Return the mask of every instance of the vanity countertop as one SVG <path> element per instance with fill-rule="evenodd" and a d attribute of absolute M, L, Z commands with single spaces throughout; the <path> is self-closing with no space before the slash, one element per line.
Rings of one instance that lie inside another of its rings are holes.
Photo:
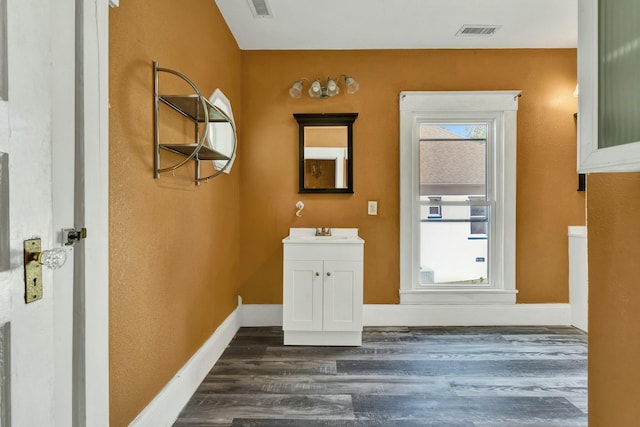
<path fill-rule="evenodd" d="M 284 243 L 299 243 L 328 244 L 355 243 L 362 243 L 365 241 L 358 236 L 358 228 L 331 228 L 331 236 L 316 236 L 316 228 L 290 228 L 288 236 L 281 241 Z"/>

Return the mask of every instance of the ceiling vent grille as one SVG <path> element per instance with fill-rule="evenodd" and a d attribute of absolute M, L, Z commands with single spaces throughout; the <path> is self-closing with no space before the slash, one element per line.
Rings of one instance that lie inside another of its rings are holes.
<path fill-rule="evenodd" d="M 494 35 L 496 31 L 501 28 L 501 26 L 491 25 L 463 25 L 456 34 L 456 36 L 490 36 Z"/>
<path fill-rule="evenodd" d="M 268 3 L 268 0 L 248 0 L 249 6 L 254 17 L 257 18 L 271 18 L 273 17 L 270 6 Z"/>

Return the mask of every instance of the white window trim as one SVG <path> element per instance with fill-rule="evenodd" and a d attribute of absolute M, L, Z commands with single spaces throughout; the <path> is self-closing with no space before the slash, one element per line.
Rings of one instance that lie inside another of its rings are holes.
<path fill-rule="evenodd" d="M 640 141 L 607 148 L 598 148 L 598 4 L 598 0 L 581 0 L 578 4 L 578 82 L 580 87 L 578 102 L 578 169 L 579 173 L 596 172 L 625 172 L 640 171 Z"/>
<path fill-rule="evenodd" d="M 462 92 L 449 91 L 445 92 L 401 92 L 400 101 L 400 304 L 488 304 L 495 303 L 514 304 L 517 291 L 515 285 L 516 141 L 516 115 L 520 91 L 480 91 Z M 498 177 L 495 187 L 497 207 L 494 211 L 496 228 L 492 232 L 492 242 L 502 241 L 501 249 L 492 249 L 492 258 L 491 287 L 477 288 L 427 288 L 419 285 L 419 211 L 415 202 L 419 189 L 419 161 L 415 144 L 418 139 L 415 133 L 418 121 L 459 118 L 466 117 L 470 119 L 485 119 L 494 120 L 496 135 L 496 152 L 494 157 Z"/>

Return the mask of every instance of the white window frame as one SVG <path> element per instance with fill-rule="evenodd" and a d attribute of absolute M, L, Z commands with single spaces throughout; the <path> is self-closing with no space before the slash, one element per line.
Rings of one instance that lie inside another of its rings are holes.
<path fill-rule="evenodd" d="M 514 304 L 517 291 L 515 285 L 516 140 L 516 115 L 520 91 L 439 91 L 435 92 L 400 92 L 400 304 L 482 304 L 493 303 Z M 488 184 L 495 190 L 496 206 L 491 212 L 495 221 L 490 240 L 491 285 L 479 288 L 449 286 L 444 287 L 420 286 L 419 177 L 419 150 L 418 123 L 453 120 L 473 121 L 484 121 L 492 123 L 492 129 L 495 134 L 495 150 L 488 160 L 496 169 L 496 180 Z"/>
<path fill-rule="evenodd" d="M 578 172 L 582 173 L 595 172 L 625 172 L 640 171 L 640 141 L 634 142 L 613 147 L 598 148 L 598 4 L 598 0 L 579 0 L 578 5 L 578 81 L 579 85 L 578 110 Z"/>

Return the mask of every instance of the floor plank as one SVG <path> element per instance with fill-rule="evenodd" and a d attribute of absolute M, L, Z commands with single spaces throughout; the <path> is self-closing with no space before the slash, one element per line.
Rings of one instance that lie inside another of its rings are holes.
<path fill-rule="evenodd" d="M 281 328 L 241 328 L 180 415 L 174 427 L 276 427 L 300 426 L 321 427 L 435 426 L 443 427 L 587 427 L 587 335 L 575 328 L 565 327 L 524 326 L 520 327 L 403 327 L 365 328 L 362 347 L 324 347 L 284 346 Z"/>

